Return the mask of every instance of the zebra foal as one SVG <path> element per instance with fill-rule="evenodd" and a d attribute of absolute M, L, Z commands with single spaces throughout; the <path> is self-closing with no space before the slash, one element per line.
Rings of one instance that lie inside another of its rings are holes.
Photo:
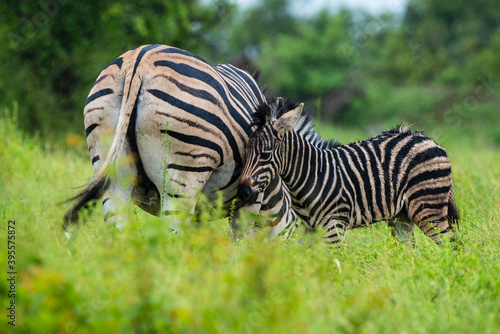
<path fill-rule="evenodd" d="M 371 139 L 347 145 L 341 145 L 333 141 L 324 141 L 315 131 L 309 115 L 303 109 L 303 105 L 279 98 L 272 104 L 260 104 L 255 115 L 258 126 L 250 138 L 247 148 L 247 160 L 238 189 L 238 196 L 250 205 L 275 177 L 281 177 L 291 193 L 293 210 L 304 220 L 308 228 L 324 227 L 327 241 L 338 244 L 346 230 L 386 219 L 392 228 L 392 234 L 403 240 L 414 242 L 413 229 L 415 224 L 438 244 L 442 244 L 443 237 L 453 237 L 453 227 L 458 224 L 459 215 L 453 194 L 451 166 L 445 150 L 423 134 L 401 126 Z"/>

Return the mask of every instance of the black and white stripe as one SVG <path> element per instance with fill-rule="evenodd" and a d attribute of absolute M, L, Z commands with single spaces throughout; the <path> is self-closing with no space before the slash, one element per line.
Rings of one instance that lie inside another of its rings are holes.
<path fill-rule="evenodd" d="M 222 194 L 227 208 L 236 197 L 237 185 L 245 160 L 245 147 L 252 130 L 254 108 L 265 101 L 260 88 L 253 77 L 248 73 L 228 64 L 212 66 L 201 58 L 184 50 L 163 45 L 146 45 L 125 53 L 105 68 L 97 79 L 87 99 L 84 111 L 85 131 L 96 179 L 74 198 L 77 202 L 65 217 L 65 225 L 77 220 L 78 211 L 93 199 L 102 198 L 105 216 L 118 223 L 126 218 L 118 216 L 119 207 L 128 205 L 130 199 L 137 205 L 151 214 L 174 213 L 180 210 L 194 211 L 194 203 L 201 192 L 205 192 L 210 200 Z M 276 230 L 290 227 L 297 217 L 290 208 L 291 199 L 281 180 L 277 180 L 271 190 L 260 197 L 254 210 L 267 211 L 280 218 L 272 223 Z"/>
<path fill-rule="evenodd" d="M 327 240 L 336 243 L 346 230 L 386 219 L 393 228 L 393 234 L 401 238 L 413 240 L 413 227 L 416 223 L 423 232 L 439 244 L 443 236 L 453 236 L 453 225 L 458 223 L 459 216 L 453 195 L 451 166 L 445 150 L 422 133 L 413 131 L 401 126 L 368 140 L 341 146 L 335 142 L 322 140 L 314 130 L 308 114 L 303 111 L 303 107 L 290 100 L 277 99 L 274 103 L 260 105 L 257 110 L 258 129 L 250 137 L 247 153 L 248 159 L 239 186 L 239 195 L 246 203 L 252 203 L 258 193 L 265 191 L 270 181 L 277 177 L 281 177 L 292 194 L 292 205 L 297 214 L 312 228 L 321 226 L 327 230 Z"/>

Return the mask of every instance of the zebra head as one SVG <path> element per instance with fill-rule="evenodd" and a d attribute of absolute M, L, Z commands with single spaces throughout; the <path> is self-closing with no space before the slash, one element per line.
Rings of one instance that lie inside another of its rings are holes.
<path fill-rule="evenodd" d="M 298 105 L 291 100 L 284 100 L 278 97 L 275 101 L 263 104 L 257 107 L 255 117 L 257 120 L 257 128 L 250 137 L 246 150 L 246 163 L 238 187 L 238 197 L 247 204 L 254 204 L 260 192 L 262 192 L 267 188 L 271 181 L 279 175 L 283 168 L 282 152 L 284 148 L 285 134 L 294 128 L 302 114 L 303 104 Z"/>

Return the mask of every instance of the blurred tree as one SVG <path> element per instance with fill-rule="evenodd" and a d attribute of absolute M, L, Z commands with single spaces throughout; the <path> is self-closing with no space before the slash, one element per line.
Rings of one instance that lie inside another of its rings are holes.
<path fill-rule="evenodd" d="M 233 9 L 228 0 L 215 0 L 208 5 L 199 0 L 147 0 L 138 2 L 131 0 L 120 1 L 98 0 L 77 1 L 55 0 L 33 2 L 25 0 L 5 0 L 0 3 L 0 62 L 1 89 L 0 104 L 9 105 L 14 100 L 20 101 L 20 120 L 26 129 L 39 130 L 46 134 L 53 133 L 53 128 L 66 126 L 69 120 L 78 120 L 74 128 L 81 129 L 81 112 L 86 95 L 100 70 L 123 52 L 143 44 L 169 44 L 195 52 L 199 49 L 215 47 L 207 37 Z"/>
<path fill-rule="evenodd" d="M 355 53 L 351 53 L 352 38 L 349 33 L 352 25 L 352 19 L 349 12 L 343 11 L 337 14 L 332 15 L 326 12 L 322 12 L 308 21 L 304 21 L 296 24 L 293 32 L 277 35 L 272 40 L 264 41 L 262 48 L 262 53 L 259 59 L 259 64 L 262 68 L 265 82 L 282 95 L 304 100 L 318 98 L 329 91 L 345 84 L 350 72 L 350 66 L 355 64 Z"/>
<path fill-rule="evenodd" d="M 375 16 L 360 12 L 342 11 L 334 14 L 324 11 L 309 17 L 302 17 L 300 12 L 293 11 L 292 0 L 259 0 L 255 6 L 243 12 L 237 12 L 229 0 L 153 0 L 137 1 L 88 0 L 84 1 L 50 0 L 31 1 L 23 0 L 3 0 L 0 4 L 0 82 L 0 105 L 7 106 L 18 100 L 21 125 L 30 131 L 39 130 L 46 134 L 54 134 L 53 129 L 67 127 L 81 131 L 81 112 L 85 98 L 99 71 L 120 54 L 138 45 L 152 43 L 170 44 L 199 54 L 213 62 L 227 62 L 243 53 L 263 69 L 263 82 L 270 87 L 270 94 L 288 95 L 297 99 L 313 101 L 316 106 L 327 106 L 322 101 L 352 100 L 352 96 L 360 96 L 367 82 L 374 79 L 394 85 L 415 84 L 437 84 L 449 86 L 482 85 L 485 91 L 500 79 L 500 0 L 467 1 L 410 0 L 403 15 L 386 13 Z M 357 112 L 364 106 L 358 103 Z"/>
<path fill-rule="evenodd" d="M 222 53 L 218 56 L 222 59 L 230 59 L 241 54 L 245 54 L 252 59 L 256 58 L 262 51 L 262 44 L 267 43 L 274 44 L 281 34 L 294 34 L 296 31 L 296 23 L 300 20 L 292 15 L 290 7 L 292 0 L 259 0 L 254 7 L 227 17 L 228 21 L 227 26 L 226 46 Z"/>
<path fill-rule="evenodd" d="M 396 84 L 401 84 L 413 80 L 414 76 L 415 68 L 412 51 L 407 42 L 398 16 L 390 13 L 384 13 L 376 16 L 365 14 L 363 17 L 356 25 L 355 51 L 358 53 L 358 70 L 364 74 L 359 77 L 375 78 L 392 82 Z"/>
<path fill-rule="evenodd" d="M 431 81 L 436 79 L 446 83 L 456 84 L 465 82 L 474 84 L 478 82 L 480 77 L 493 73 L 497 79 L 500 78 L 500 69 L 498 61 L 487 55 L 494 50 L 498 50 L 497 37 L 500 33 L 500 2 L 496 0 L 479 0 L 475 1 L 461 0 L 452 1 L 426 0 L 413 0 L 408 4 L 402 26 L 406 43 L 411 47 L 416 69 L 416 75 L 422 81 Z"/>

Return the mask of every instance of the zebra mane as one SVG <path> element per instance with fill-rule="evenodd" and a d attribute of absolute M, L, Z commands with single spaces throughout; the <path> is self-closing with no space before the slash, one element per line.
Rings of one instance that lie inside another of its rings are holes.
<path fill-rule="evenodd" d="M 418 131 L 418 132 L 411 129 L 410 130 L 410 125 L 406 123 L 400 123 L 402 124 L 398 124 L 397 126 L 390 130 L 384 131 L 382 134 L 382 136 L 393 135 L 397 135 L 401 133 L 408 133 L 412 134 L 419 133 L 425 135 L 425 133 L 423 132 Z"/>
<path fill-rule="evenodd" d="M 259 128 L 271 123 L 281 117 L 285 113 L 299 106 L 299 104 L 290 98 L 285 99 L 281 97 L 276 98 L 267 98 L 267 101 L 257 106 L 253 116 L 255 125 Z M 294 129 L 298 133 L 314 145 L 320 148 L 325 149 L 337 147 L 341 144 L 334 140 L 325 140 L 315 131 L 311 116 L 304 108 L 300 117 Z"/>

